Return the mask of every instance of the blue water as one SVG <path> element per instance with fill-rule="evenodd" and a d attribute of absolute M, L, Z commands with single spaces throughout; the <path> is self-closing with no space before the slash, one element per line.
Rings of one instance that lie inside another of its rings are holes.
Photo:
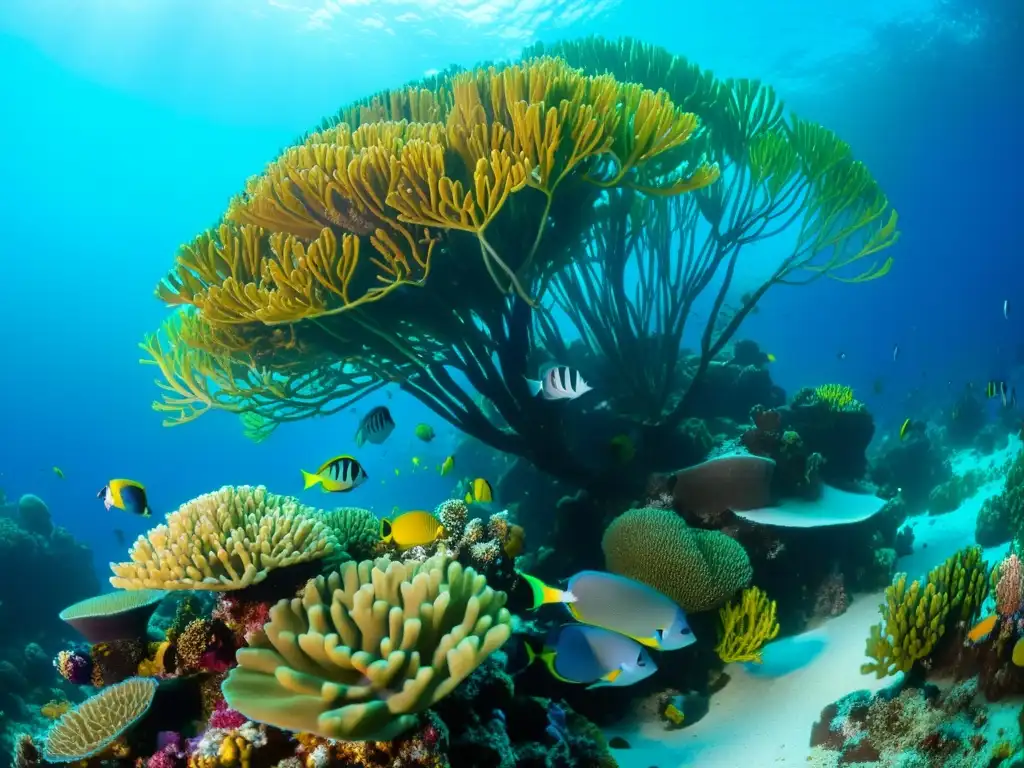
<path fill-rule="evenodd" d="M 923 402 L 941 406 L 969 380 L 1016 377 L 1016 347 L 1024 341 L 1024 203 L 1020 138 L 1024 133 L 1024 35 L 1010 3 L 792 1 L 782 13 L 775 3 L 736 0 L 683 9 L 679 3 L 601 0 L 480 0 L 370 3 L 357 0 L 115 0 L 8 0 L 0 5 L 0 148 L 0 215 L 4 236 L 0 252 L 0 484 L 9 497 L 31 491 L 47 499 L 57 521 L 93 547 L 99 568 L 121 553 L 111 531 L 143 532 L 145 521 L 103 511 L 94 494 L 113 475 L 146 482 L 157 513 L 224 484 L 259 483 L 317 505 L 334 505 L 317 491 L 301 494 L 300 468 L 311 469 L 346 446 L 357 424 L 353 413 L 286 426 L 258 446 L 244 439 L 237 418 L 216 412 L 182 428 L 164 429 L 149 404 L 158 394 L 136 344 L 167 315 L 152 290 L 171 264 L 175 248 L 218 218 L 227 200 L 287 142 L 345 102 L 445 67 L 516 55 L 526 44 L 594 34 L 635 36 L 689 57 L 719 75 L 764 78 L 801 115 L 834 128 L 867 163 L 901 214 L 902 241 L 891 251 L 897 265 L 886 279 L 858 287 L 819 282 L 809 288 L 774 288 L 742 331 L 778 357 L 772 375 L 788 390 L 832 380 L 851 384 L 887 429 Z M 412 454 L 434 464 L 454 449 L 456 434 L 414 401 L 395 391 L 393 400 L 378 392 L 361 405 L 389 404 L 401 429 L 390 442 L 360 455 L 372 479 L 351 501 L 385 514 L 393 507 L 433 507 L 453 486 L 434 471 L 410 472 Z M 782 254 L 775 243 L 745 256 L 737 294 Z M 410 435 L 418 421 L 431 422 L 439 436 L 427 449 Z M 1002 318 L 1002 301 L 1010 300 L 1010 320 Z M 870 392 L 881 376 L 885 394 Z"/>

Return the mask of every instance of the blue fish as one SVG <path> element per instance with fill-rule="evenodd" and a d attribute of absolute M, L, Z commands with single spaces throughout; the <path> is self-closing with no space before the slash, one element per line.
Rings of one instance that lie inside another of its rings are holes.
<path fill-rule="evenodd" d="M 611 686 L 622 687 L 634 684 L 652 675 L 657 669 L 646 648 L 630 638 L 603 628 L 580 624 L 566 624 L 550 632 L 539 656 L 555 678 L 565 682 L 580 684 L 588 684 L 588 688 Z M 527 645 L 527 652 L 532 661 L 536 654 Z"/>

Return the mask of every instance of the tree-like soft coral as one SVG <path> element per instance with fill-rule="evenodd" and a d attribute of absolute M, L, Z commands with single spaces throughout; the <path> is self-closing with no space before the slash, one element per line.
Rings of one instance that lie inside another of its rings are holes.
<path fill-rule="evenodd" d="M 674 600 L 687 611 L 696 612 L 718 607 L 749 583 L 752 575 L 751 563 L 744 549 L 737 541 L 722 533 L 689 527 L 686 522 L 672 511 L 657 509 L 639 509 L 628 511 L 616 518 L 605 531 L 602 544 L 608 570 L 646 583 Z"/>

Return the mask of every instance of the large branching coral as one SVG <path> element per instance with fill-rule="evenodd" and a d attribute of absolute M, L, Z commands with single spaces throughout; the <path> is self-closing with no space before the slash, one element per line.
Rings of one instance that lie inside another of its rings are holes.
<path fill-rule="evenodd" d="M 711 159 L 721 170 L 721 180 L 690 195 L 667 199 L 647 198 L 628 188 L 613 191 L 602 204 L 585 257 L 558 273 L 552 282 L 551 307 L 558 312 L 537 315 L 540 335 L 557 360 L 568 356 L 562 328 L 567 319 L 588 351 L 612 361 L 603 371 L 618 410 L 632 413 L 649 423 L 663 421 L 672 427 L 688 416 L 688 395 L 695 391 L 711 360 L 720 353 L 766 291 L 775 284 L 801 284 L 825 277 L 845 282 L 862 282 L 885 276 L 893 259 L 875 257 L 898 240 L 897 216 L 865 166 L 854 159 L 850 147 L 825 127 L 789 116 L 772 88 L 755 80 L 717 80 L 712 74 L 663 49 L 627 39 L 619 41 L 591 38 L 530 48 L 528 55 L 556 55 L 589 73 L 608 73 L 620 79 L 658 85 L 681 107 L 699 116 L 703 130 L 692 140 L 657 159 L 663 165 L 670 160 L 685 168 Z M 787 251 L 764 282 L 743 296 L 738 307 L 726 304 L 741 257 L 753 244 L 785 234 Z M 697 299 L 714 284 L 713 303 L 700 332 L 700 356 L 695 367 L 680 358 L 681 343 Z"/>
<path fill-rule="evenodd" d="M 591 351 L 614 362 L 604 387 L 622 413 L 674 428 L 687 416 L 687 395 L 770 285 L 823 277 L 850 279 L 849 270 L 896 241 L 895 217 L 871 176 L 833 133 L 795 118 L 786 119 L 772 89 L 752 81 L 721 81 L 660 49 L 595 39 L 528 53 L 521 63 L 449 73 L 359 101 L 285 151 L 231 201 L 221 223 L 183 247 L 157 294 L 180 312 L 143 346 L 163 375 L 165 424 L 183 423 L 214 407 L 240 414 L 248 435 L 262 440 L 280 423 L 339 411 L 386 382 L 397 383 L 463 432 L 567 481 L 590 486 L 600 477 L 566 442 L 563 415 L 531 395 L 525 379 L 535 377 L 537 357 L 564 360 L 567 344 L 555 317 L 562 311 Z M 740 253 L 749 244 L 790 228 L 797 242 L 776 272 L 731 315 L 723 309 Z M 720 285 L 695 366 L 684 365 L 679 343 L 696 299 L 713 281 Z M 888 259 L 851 278 L 865 280 L 886 274 Z M 640 290 L 626 286 L 639 264 Z"/>
<path fill-rule="evenodd" d="M 282 601 L 272 608 L 263 635 L 237 654 L 238 664 L 222 685 L 228 705 L 253 720 L 289 730 L 311 733 L 334 739 L 388 741 L 417 724 L 417 714 L 443 698 L 509 638 L 511 616 L 504 606 L 505 594 L 488 588 L 485 578 L 439 555 L 422 562 L 363 561 L 346 563 L 335 573 L 309 581 L 300 597 Z"/>

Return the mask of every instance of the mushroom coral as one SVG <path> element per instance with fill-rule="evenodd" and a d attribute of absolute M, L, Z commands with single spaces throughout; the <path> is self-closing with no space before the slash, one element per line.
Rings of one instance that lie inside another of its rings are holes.
<path fill-rule="evenodd" d="M 112 564 L 111 584 L 116 588 L 132 590 L 144 589 L 225 591 L 241 589 L 261 584 L 273 570 L 312 563 L 329 555 L 337 548 L 336 540 L 318 510 L 300 504 L 293 498 L 270 493 L 264 486 L 226 486 L 217 491 L 197 497 L 166 516 L 166 521 L 138 538 L 130 552 L 131 562 Z"/>
<path fill-rule="evenodd" d="M 417 724 L 416 715 L 447 695 L 510 636 L 510 614 L 504 607 L 505 594 L 488 587 L 484 577 L 440 555 L 424 561 L 391 562 L 385 559 L 344 564 L 339 571 L 309 581 L 299 598 L 279 601 L 270 611 L 270 620 L 250 647 L 237 651 L 238 666 L 230 672 L 222 687 L 228 706 L 255 721 L 298 732 L 307 732 L 334 739 L 388 741 Z"/>

